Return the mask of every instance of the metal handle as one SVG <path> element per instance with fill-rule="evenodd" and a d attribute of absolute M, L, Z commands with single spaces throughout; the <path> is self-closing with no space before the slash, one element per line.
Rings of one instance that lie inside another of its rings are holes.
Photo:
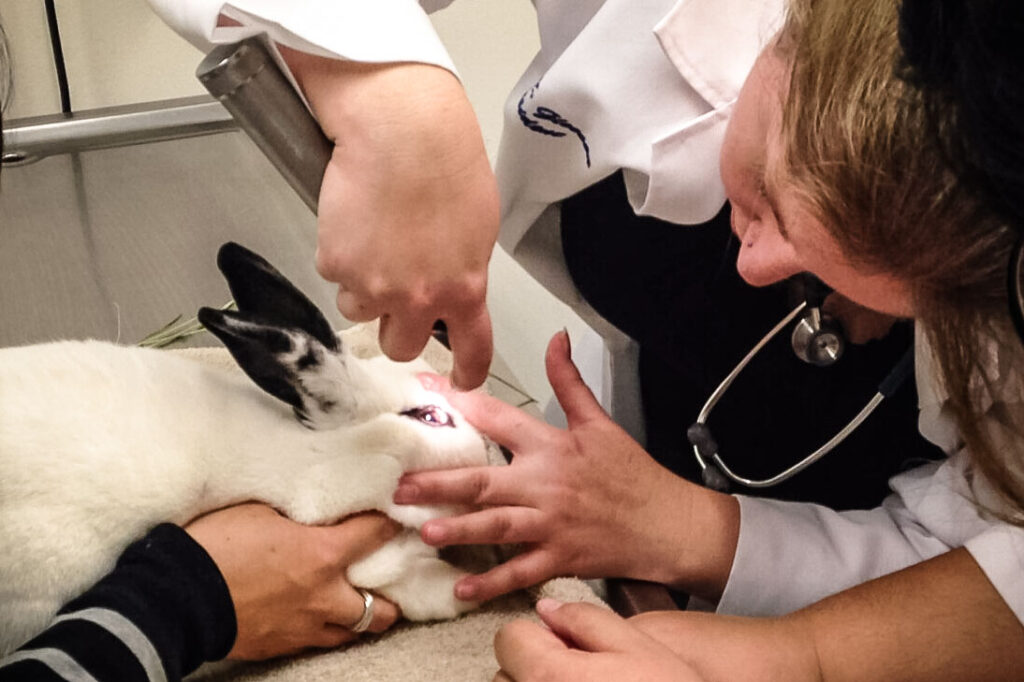
<path fill-rule="evenodd" d="M 54 155 L 184 138 L 233 130 L 237 127 L 230 115 L 217 103 L 205 95 L 190 98 L 81 111 L 71 114 L 59 114 L 13 120 L 3 131 L 4 152 L 2 160 L 4 166 L 20 165 Z"/>
<path fill-rule="evenodd" d="M 264 35 L 251 37 L 237 43 L 218 46 L 205 57 L 198 67 L 196 75 L 210 93 L 219 100 L 263 152 L 312 211 L 316 212 L 322 179 L 334 145 L 326 136 L 286 76 L 279 67 Z"/>

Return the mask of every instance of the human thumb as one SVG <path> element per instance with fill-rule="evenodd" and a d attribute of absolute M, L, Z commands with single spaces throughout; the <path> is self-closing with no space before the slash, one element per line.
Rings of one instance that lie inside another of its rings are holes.
<path fill-rule="evenodd" d="M 572 360 L 568 332 L 563 330 L 555 334 L 549 342 L 545 358 L 547 375 L 555 395 L 565 414 L 570 427 L 587 420 L 605 416 L 604 411 L 590 389 L 584 382 L 576 366 Z"/>
<path fill-rule="evenodd" d="M 550 599 L 541 599 L 536 606 L 536 610 L 546 625 L 560 638 L 570 646 L 588 652 L 628 651 L 636 648 L 636 643 L 642 639 L 646 639 L 646 635 L 609 609 L 585 603 L 563 603 Z"/>

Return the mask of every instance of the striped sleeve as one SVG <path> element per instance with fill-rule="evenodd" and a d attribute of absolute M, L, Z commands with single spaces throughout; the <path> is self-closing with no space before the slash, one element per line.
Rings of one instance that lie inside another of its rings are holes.
<path fill-rule="evenodd" d="M 0 663 L 0 682 L 66 680 L 88 682 L 123 681 L 176 682 L 205 662 L 224 658 L 233 644 L 236 633 L 234 611 L 228 589 L 213 560 L 183 529 L 171 524 L 160 525 L 125 551 L 113 571 L 82 596 L 66 605 L 46 630 Z"/>

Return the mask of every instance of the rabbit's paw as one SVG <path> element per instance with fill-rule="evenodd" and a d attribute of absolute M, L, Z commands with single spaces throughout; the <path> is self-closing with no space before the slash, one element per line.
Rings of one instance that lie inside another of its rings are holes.
<path fill-rule="evenodd" d="M 408 528 L 420 529 L 425 522 L 433 519 L 453 516 L 466 511 L 463 507 L 451 505 L 401 505 L 391 503 L 384 510 L 385 514 Z"/>
<path fill-rule="evenodd" d="M 393 458 L 381 455 L 336 456 L 330 460 L 317 463 L 294 477 L 289 499 L 282 501 L 280 508 L 290 518 L 303 524 L 321 524 L 334 522 L 348 515 L 369 510 L 382 510 L 388 505 L 397 480 L 401 473 L 401 468 Z"/>
<path fill-rule="evenodd" d="M 383 594 L 397 603 L 400 607 L 404 616 L 413 621 L 421 621 L 451 619 L 478 607 L 480 603 L 460 600 L 454 596 L 454 584 L 468 573 L 438 558 L 421 560 L 398 582 L 380 589 Z"/>
<path fill-rule="evenodd" d="M 424 544 L 416 532 L 410 530 L 400 534 L 372 554 L 349 566 L 347 576 L 352 584 L 379 592 L 400 606 L 404 616 L 414 621 L 449 619 L 476 608 L 478 603 L 459 600 L 454 597 L 454 584 L 468 573 L 440 559 L 436 550 Z"/>

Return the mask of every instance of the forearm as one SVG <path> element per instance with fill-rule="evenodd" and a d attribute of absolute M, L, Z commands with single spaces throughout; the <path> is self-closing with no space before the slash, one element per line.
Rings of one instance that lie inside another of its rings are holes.
<path fill-rule="evenodd" d="M 840 682 L 883 679 L 889 682 L 995 681 L 1019 679 L 1024 666 L 1024 629 L 965 549 L 955 551 L 837 594 L 782 618 L 753 618 L 682 612 L 650 612 L 629 621 L 676 652 L 710 682 Z"/>
<path fill-rule="evenodd" d="M 231 598 L 218 570 L 205 551 L 181 529 L 166 523 L 127 549 L 112 572 L 91 589 L 62 608 L 54 624 L 0 664 L 0 681 L 82 679 L 78 671 L 84 671 L 97 680 L 179 680 L 204 662 L 225 657 L 235 638 L 235 619 Z"/>
<path fill-rule="evenodd" d="M 691 483 L 675 476 L 666 475 L 658 481 L 658 489 L 651 498 L 660 500 L 651 506 L 657 510 L 649 524 L 650 545 L 654 556 L 640 556 L 629 576 L 663 583 L 712 602 L 718 601 L 727 583 L 736 551 L 740 521 L 739 504 L 735 498 Z"/>
<path fill-rule="evenodd" d="M 393 163 L 406 159 L 419 162 L 422 171 L 429 171 L 421 162 L 424 157 L 437 159 L 432 166 L 446 168 L 446 159 L 471 149 L 475 161 L 484 146 L 478 123 L 461 83 L 452 72 L 434 65 L 412 62 L 375 64 L 325 58 L 279 46 L 282 54 L 328 137 L 344 145 L 341 151 L 356 153 L 362 148 L 351 144 L 354 139 L 370 138 L 367 149 L 379 149 L 393 139 L 418 142 L 406 146 L 404 153 L 388 160 Z M 430 149 L 423 149 L 419 144 L 430 144 L 434 139 L 444 143 Z M 359 160 L 369 164 L 376 159 L 368 158 Z"/>
<path fill-rule="evenodd" d="M 646 612 L 629 620 L 631 624 L 668 647 L 695 669 L 706 682 L 819 682 L 817 659 L 812 640 L 804 631 L 804 623 L 777 618 L 751 618 L 682 611 Z"/>
<path fill-rule="evenodd" d="M 1024 666 L 1024 628 L 966 550 L 959 549 L 833 596 L 784 618 L 813 639 L 823 681 L 836 682 L 851 680 L 884 679 L 891 682 L 971 680 L 975 682 L 1019 679 Z"/>
<path fill-rule="evenodd" d="M 327 57 L 279 42 L 277 48 L 328 138 L 337 143 L 335 154 L 350 157 L 344 161 L 369 169 L 380 165 L 380 149 L 388 147 L 391 139 L 417 142 L 406 146 L 405 153 L 387 155 L 388 171 L 404 174 L 429 172 L 432 167 L 451 168 L 445 161 L 449 157 L 465 156 L 467 169 L 475 173 L 490 170 L 479 166 L 483 141 L 475 115 L 460 82 L 452 71 L 427 61 L 373 62 Z M 242 25 L 237 18 L 222 14 L 215 20 L 219 27 L 237 27 Z M 421 163 L 426 154 L 438 160 L 436 166 Z M 436 142 L 432 148 L 424 150 L 421 145 Z M 393 167 L 407 161 L 408 167 Z"/>

